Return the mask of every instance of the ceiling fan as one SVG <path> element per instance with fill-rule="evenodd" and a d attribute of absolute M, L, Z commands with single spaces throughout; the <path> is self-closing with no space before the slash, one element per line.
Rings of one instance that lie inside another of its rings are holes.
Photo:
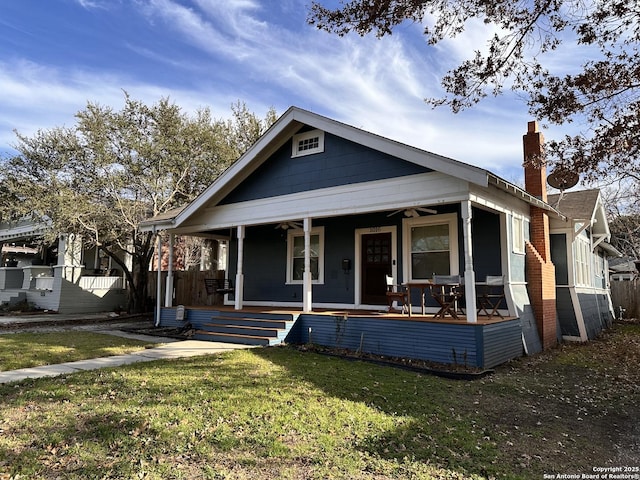
<path fill-rule="evenodd" d="M 284 230 L 293 229 L 299 229 L 303 228 L 303 226 L 301 222 L 288 221 L 289 222 L 282 222 L 276 225 L 275 229 L 280 229 Z"/>
<path fill-rule="evenodd" d="M 416 218 L 420 216 L 420 212 L 424 213 L 433 214 L 437 214 L 437 210 L 421 207 L 413 207 L 411 208 L 404 208 L 391 213 L 386 217 L 390 217 L 399 213 L 404 212 L 404 216 L 412 218 Z"/>

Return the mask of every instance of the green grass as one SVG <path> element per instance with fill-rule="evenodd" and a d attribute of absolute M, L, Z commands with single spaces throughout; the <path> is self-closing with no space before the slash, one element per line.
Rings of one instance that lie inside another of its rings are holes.
<path fill-rule="evenodd" d="M 593 466 L 637 465 L 638 447 L 631 432 L 640 413 L 639 368 L 624 370 L 614 357 L 627 350 L 627 361 L 639 361 L 640 349 L 636 336 L 620 327 L 593 344 L 567 346 L 499 368 L 494 375 L 477 381 L 456 381 L 286 348 L 240 350 L 221 355 L 144 363 L 47 379 L 34 379 L 0 387 L 0 478 L 221 479 L 478 479 L 482 478 L 541 479 L 544 473 L 590 473 Z M 577 350 L 610 362 L 606 368 L 570 363 Z"/>
<path fill-rule="evenodd" d="M 45 365 L 69 362 L 97 357 L 118 355 L 141 350 L 152 344 L 135 340 L 127 339 L 111 335 L 79 331 L 67 331 L 52 333 L 20 333 L 0 335 L 0 371 L 5 371 Z"/>

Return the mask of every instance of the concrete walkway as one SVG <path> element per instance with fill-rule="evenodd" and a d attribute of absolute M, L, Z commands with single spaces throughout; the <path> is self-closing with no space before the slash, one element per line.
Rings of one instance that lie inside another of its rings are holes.
<path fill-rule="evenodd" d="M 220 353 L 237 349 L 250 348 L 253 346 L 193 340 L 186 340 L 131 333 L 119 330 L 117 324 L 108 325 L 102 324 L 87 324 L 75 326 L 65 325 L 42 327 L 38 331 L 83 330 L 93 330 L 99 333 L 107 334 L 154 343 L 161 343 L 161 345 L 128 354 L 76 361 L 59 364 L 28 368 L 10 371 L 0 371 L 0 384 L 15 382 L 29 378 L 50 377 L 82 371 L 111 367 L 156 360 L 181 358 Z M 28 318 L 23 317 L 15 318 L 0 317 L 0 325 L 4 321 L 12 326 L 17 322 L 22 324 L 19 331 L 33 331 L 27 326 L 43 320 L 34 317 Z M 54 316 L 47 316 L 46 320 L 54 320 Z M 62 315 L 56 318 L 63 319 Z M 64 320 L 69 320 L 68 315 Z M 84 320 L 88 317 L 84 315 Z"/>

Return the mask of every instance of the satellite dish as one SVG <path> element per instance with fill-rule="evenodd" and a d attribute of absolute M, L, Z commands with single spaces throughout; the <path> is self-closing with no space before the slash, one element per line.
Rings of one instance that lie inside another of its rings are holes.
<path fill-rule="evenodd" d="M 578 174 L 574 172 L 564 169 L 559 169 L 554 171 L 547 177 L 547 183 L 552 187 L 562 191 L 571 188 L 577 184 L 580 178 Z"/>

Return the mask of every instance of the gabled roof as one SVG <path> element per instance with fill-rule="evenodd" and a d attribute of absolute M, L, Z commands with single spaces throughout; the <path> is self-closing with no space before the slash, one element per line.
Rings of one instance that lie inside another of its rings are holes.
<path fill-rule="evenodd" d="M 618 273 L 637 272 L 637 267 L 636 267 L 638 260 L 631 257 L 620 257 L 609 261 L 609 270 Z"/>
<path fill-rule="evenodd" d="M 583 229 L 590 226 L 592 235 L 594 239 L 594 247 L 600 245 L 610 256 L 618 256 L 622 255 L 617 249 L 608 243 L 611 235 L 606 214 L 599 189 L 590 189 L 581 191 L 565 192 L 548 196 L 548 203 L 565 215 L 575 223 L 584 223 Z"/>
<path fill-rule="evenodd" d="M 152 230 L 178 227 L 203 207 L 220 201 L 243 181 L 304 126 L 309 126 L 429 169 L 484 187 L 492 185 L 527 202 L 554 213 L 558 213 L 549 205 L 532 196 L 520 188 L 481 168 L 398 142 L 296 107 L 290 107 L 259 139 L 256 143 L 220 176 L 201 194 L 189 204 L 182 208 L 173 210 L 144 221 L 140 223 L 141 230 Z"/>
<path fill-rule="evenodd" d="M 600 200 L 600 191 L 596 189 L 569 192 L 564 192 L 560 194 L 553 194 L 548 196 L 548 203 L 553 206 L 562 213 L 568 217 L 575 220 L 583 220 L 590 221 L 594 216 Z"/>

